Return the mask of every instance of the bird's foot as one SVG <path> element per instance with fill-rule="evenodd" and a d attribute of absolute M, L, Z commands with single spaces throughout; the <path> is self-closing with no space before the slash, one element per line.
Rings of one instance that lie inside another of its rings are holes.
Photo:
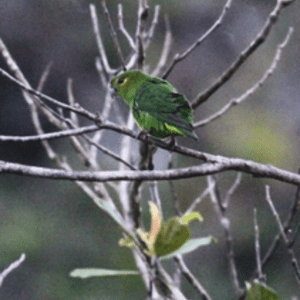
<path fill-rule="evenodd" d="M 167 142 L 169 150 L 170 150 L 172 153 L 176 145 L 176 140 L 174 136 L 169 137 L 171 138 L 170 141 Z"/>
<path fill-rule="evenodd" d="M 149 137 L 149 133 L 145 130 L 142 130 L 137 134 L 136 139 L 141 139 L 145 141 L 147 141 Z"/>

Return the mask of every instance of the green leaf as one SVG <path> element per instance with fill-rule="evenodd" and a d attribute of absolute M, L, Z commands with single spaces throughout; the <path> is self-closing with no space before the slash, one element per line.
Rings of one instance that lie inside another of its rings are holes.
<path fill-rule="evenodd" d="M 163 256 L 175 251 L 181 247 L 189 238 L 191 234 L 188 226 L 181 223 L 178 217 L 174 217 L 170 219 L 165 223 L 163 223 L 158 234 L 157 235 L 154 246 L 154 251 L 157 256 Z"/>
<path fill-rule="evenodd" d="M 89 268 L 86 268 L 82 269 L 77 269 L 73 270 L 70 274 L 71 277 L 78 277 L 83 279 L 91 277 L 100 277 L 113 276 L 132 275 L 139 275 L 139 273 L 138 271 L 128 270 L 113 270 L 107 269 Z"/>
<path fill-rule="evenodd" d="M 279 300 L 279 297 L 274 290 L 262 284 L 256 280 L 252 283 L 253 284 L 246 282 L 247 293 L 246 298 L 245 300 Z"/>
<path fill-rule="evenodd" d="M 180 218 L 180 222 L 185 225 L 188 225 L 191 221 L 195 220 L 199 220 L 201 223 L 203 220 L 203 218 L 199 212 L 192 212 L 188 214 L 183 216 Z"/>
<path fill-rule="evenodd" d="M 177 250 L 173 252 L 168 255 L 161 257 L 162 260 L 169 259 L 177 255 L 183 255 L 187 253 L 191 252 L 200 247 L 208 245 L 213 241 L 213 237 L 211 236 L 208 237 L 191 239 L 187 241 L 184 245 Z"/>

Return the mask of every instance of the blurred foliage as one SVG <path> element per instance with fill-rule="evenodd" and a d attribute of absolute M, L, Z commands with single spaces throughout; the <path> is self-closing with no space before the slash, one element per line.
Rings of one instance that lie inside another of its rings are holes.
<path fill-rule="evenodd" d="M 69 277 L 70 271 L 76 268 L 92 267 L 118 269 L 136 269 L 129 250 L 117 246 L 121 235 L 114 222 L 97 208 L 73 183 L 52 181 L 9 175 L 1 175 L 0 188 L 0 270 L 4 269 L 23 252 L 27 254 L 26 262 L 6 278 L 0 292 L 0 299 L 44 300 L 71 299 L 144 299 L 146 290 L 141 279 L 137 277 L 107 278 L 82 280 Z M 181 144 L 216 154 L 242 157 L 296 171 L 299 165 L 299 91 L 300 87 L 299 26 L 299 0 L 284 11 L 268 40 L 249 60 L 226 85 L 196 112 L 195 116 L 197 120 L 209 115 L 225 104 L 232 97 L 236 97 L 259 79 L 273 58 L 276 46 L 284 37 L 289 26 L 295 26 L 295 31 L 272 78 L 248 100 L 211 124 L 198 130 L 200 141 L 196 143 L 180 139 Z M 100 111 L 103 101 L 103 93 L 94 64 L 98 52 L 93 34 L 89 13 L 89 0 L 53 0 L 49 1 L 29 0 L 0 0 L 1 21 L 0 26 L 0 35 L 31 84 L 36 87 L 43 71 L 51 60 L 53 64 L 44 92 L 62 101 L 66 101 L 66 82 L 69 77 L 73 77 L 75 99 L 86 108 L 95 111 Z M 224 23 L 200 48 L 195 50 L 187 59 L 177 65 L 168 79 L 191 100 L 215 80 L 232 62 L 254 37 L 261 27 L 276 1 L 247 0 L 234 2 Z M 243 174 L 242 183 L 231 202 L 228 214 L 231 220 L 238 266 L 241 278 L 246 280 L 255 266 L 253 239 L 253 208 L 257 206 L 260 228 L 263 254 L 278 229 L 264 199 L 264 183 L 270 184 L 275 204 L 284 220 L 294 196 L 295 188 L 269 180 L 259 180 Z M 223 1 L 172 0 L 168 1 L 152 0 L 150 4 L 150 19 L 156 4 L 161 4 L 161 14 L 154 39 L 146 58 L 147 63 L 152 70 L 160 54 L 165 31 L 164 14 L 169 16 L 174 40 L 172 54 L 183 51 L 212 25 L 221 12 Z M 218 237 L 218 242 L 187 255 L 187 263 L 214 299 L 231 299 L 234 294 L 228 270 L 224 235 L 216 219 L 209 199 L 205 198 L 199 206 L 205 222 L 192 230 L 197 237 L 211 235 Z M 32 125 L 20 91 L 6 80 L 0 79 L 0 134 L 15 135 L 34 135 Z M 275 259 L 266 268 L 268 284 L 279 292 L 281 299 L 289 299 L 298 292 L 293 272 L 287 258 L 285 247 L 281 247 L 276 253 Z M 2 143 L 0 151 L 1 159 L 23 163 L 55 167 L 48 160 L 42 147 L 37 143 L 20 144 Z M 175 189 L 182 209 L 187 207 L 194 197 L 200 194 L 206 186 L 205 178 L 176 181 Z M 117 22 L 117 5 L 120 1 L 124 7 L 124 22 L 130 33 L 134 34 L 136 18 L 137 0 L 107 1 L 113 20 Z M 117 61 L 100 1 L 95 2 L 98 11 L 101 30 L 111 64 L 117 66 Z M 172 199 L 169 185 L 164 182 L 159 184 L 166 218 L 173 216 Z M 67 142 L 54 141 L 54 147 L 70 157 L 73 164 L 78 170 L 82 167 Z M 223 197 L 236 176 L 235 172 L 219 175 L 220 192 Z M 119 151 L 119 136 L 108 131 L 104 138 L 104 145 Z M 191 159 L 176 155 L 174 165 L 180 167 L 200 163 Z M 165 161 L 169 154 L 162 151 L 157 154 L 155 165 L 156 169 L 165 168 Z M 184 282 L 183 289 L 192 300 L 197 297 L 193 289 Z M 115 163 L 101 155 L 101 164 L 105 169 L 113 167 Z M 130 50 L 125 39 L 118 33 L 126 57 Z M 52 127 L 44 121 L 45 130 L 52 131 Z M 150 198 L 146 191 L 142 194 L 146 202 Z M 5 63 L 1 57 L 0 66 L 7 70 Z M 120 106 L 125 116 L 125 106 Z"/>

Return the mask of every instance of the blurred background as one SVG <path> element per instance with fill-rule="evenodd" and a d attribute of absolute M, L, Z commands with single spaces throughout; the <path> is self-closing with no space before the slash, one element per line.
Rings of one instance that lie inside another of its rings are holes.
<path fill-rule="evenodd" d="M 136 269 L 129 250 L 117 246 L 122 233 L 110 218 L 106 215 L 72 182 L 48 180 L 10 175 L 0 175 L 0 271 L 25 252 L 27 257 L 23 265 L 8 276 L 0 290 L 0 299 L 44 300 L 59 299 L 144 299 L 147 292 L 140 277 L 130 276 L 81 280 L 69 277 L 69 272 L 76 268 L 91 267 L 121 269 Z M 237 97 L 259 80 L 272 61 L 277 45 L 283 41 L 290 26 L 294 27 L 294 32 L 272 77 L 251 97 L 214 122 L 197 130 L 199 142 L 179 139 L 180 144 L 214 154 L 250 159 L 296 172 L 300 165 L 300 109 L 299 105 L 300 77 L 300 25 L 298 1 L 283 10 L 277 23 L 266 41 L 235 74 L 232 79 L 195 112 L 195 120 L 200 120 L 215 112 L 232 98 Z M 52 67 L 43 92 L 61 101 L 67 100 L 66 86 L 68 78 L 73 78 L 75 99 L 83 106 L 93 112 L 101 111 L 104 94 L 94 62 L 98 52 L 92 29 L 89 8 L 90 1 L 84 0 L 0 0 L 0 36 L 32 86 L 36 87 L 45 68 L 51 61 Z M 249 44 L 260 30 L 277 1 L 247 0 L 234 2 L 221 27 L 186 59 L 176 65 L 168 80 L 191 100 L 214 81 L 237 57 Z M 250 277 L 255 266 L 253 227 L 253 208 L 257 207 L 261 236 L 261 250 L 264 255 L 278 229 L 265 199 L 265 184 L 270 184 L 273 201 L 284 221 L 296 194 L 296 187 L 271 180 L 259 179 L 243 174 L 241 184 L 232 199 L 228 212 L 231 223 L 239 277 L 242 283 Z M 164 1 L 149 1 L 151 20 L 156 3 L 161 5 L 161 12 L 153 41 L 145 59 L 149 69 L 153 69 L 161 52 L 165 30 L 164 15 L 168 14 L 173 35 L 172 56 L 183 51 L 209 28 L 219 16 L 226 1 L 190 0 L 182 1 L 176 0 Z M 214 299 L 235 299 L 228 269 L 224 233 L 216 218 L 209 198 L 205 198 L 197 208 L 203 215 L 205 223 L 193 225 L 193 237 L 212 235 L 218 238 L 217 243 L 187 255 L 187 264 Z M 35 135 L 27 107 L 18 88 L 7 80 L 0 77 L 0 135 Z M 279 293 L 282 299 L 291 299 L 292 295 L 300 295 L 286 249 L 281 245 L 270 263 L 266 267 L 267 283 Z M 40 166 L 56 167 L 47 157 L 43 148 L 36 142 L 24 143 L 1 143 L 0 160 Z M 206 178 L 176 181 L 176 190 L 183 210 L 206 186 Z M 123 3 L 125 25 L 131 34 L 135 33 L 137 0 L 110 0 L 107 5 L 117 29 L 117 3 Z M 111 66 L 117 67 L 118 63 L 100 1 L 95 0 L 103 38 Z M 68 155 L 75 169 L 83 169 L 67 141 L 59 140 L 50 142 L 58 152 Z M 174 215 L 169 187 L 165 181 L 158 184 L 167 218 Z M 223 197 L 236 176 L 234 171 L 218 175 L 220 193 Z M 102 143 L 117 152 L 120 148 L 120 136 L 107 130 Z M 199 161 L 174 155 L 175 168 L 199 163 Z M 164 169 L 168 152 L 157 151 L 154 168 Z M 184 280 L 182 289 L 191 300 L 199 297 Z M 101 155 L 101 166 L 105 169 L 114 169 L 117 164 Z M 131 54 L 129 47 L 123 36 L 119 34 L 124 56 Z M 121 112 L 126 116 L 128 108 L 120 102 Z M 0 56 L 0 67 L 8 70 L 4 60 Z M 43 121 L 46 131 L 54 130 L 47 122 Z M 150 199 L 146 191 L 143 198 L 145 203 Z M 294 246 L 299 256 L 299 239 Z M 172 270 L 171 262 L 167 267 Z M 82 125 L 89 124 L 83 120 Z"/>

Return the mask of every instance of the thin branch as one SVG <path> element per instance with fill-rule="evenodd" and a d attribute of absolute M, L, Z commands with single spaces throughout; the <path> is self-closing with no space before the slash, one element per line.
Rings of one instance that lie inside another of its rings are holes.
<path fill-rule="evenodd" d="M 197 291 L 199 293 L 203 300 L 213 300 L 205 289 L 197 279 L 191 272 L 185 263 L 181 255 L 177 255 L 174 259 L 177 264 L 179 267 L 182 273 L 191 284 Z"/>
<path fill-rule="evenodd" d="M 100 55 L 100 61 L 104 69 L 106 74 L 115 74 L 116 72 L 116 70 L 111 69 L 107 58 L 104 46 L 102 41 L 99 24 L 98 20 L 97 13 L 95 5 L 91 4 L 90 5 L 90 11 L 93 28 L 95 37 Z"/>
<path fill-rule="evenodd" d="M 52 66 L 53 64 L 53 63 L 51 60 L 47 65 L 40 79 L 37 89 L 38 91 L 42 91 L 48 77 Z"/>
<path fill-rule="evenodd" d="M 216 186 L 215 181 L 212 176 L 208 176 L 207 178 L 208 182 L 208 186 L 213 185 L 215 187 L 210 189 L 210 195 L 211 201 L 213 205 L 218 219 L 224 231 L 226 237 L 226 241 L 228 260 L 229 265 L 230 269 L 230 273 L 234 288 L 237 295 L 241 295 L 242 293 L 242 289 L 240 288 L 240 284 L 238 279 L 237 270 L 235 262 L 235 257 L 233 245 L 233 239 L 230 230 L 230 221 L 226 216 L 226 208 L 222 205 L 221 204 L 221 199 L 218 199 L 218 197 L 215 190 Z"/>
<path fill-rule="evenodd" d="M 182 216 L 182 213 L 180 209 L 180 205 L 178 197 L 175 189 L 174 182 L 171 180 L 168 181 L 169 184 L 172 198 L 174 207 L 175 208 L 175 212 L 177 216 Z M 168 169 L 173 169 L 173 164 L 172 159 L 173 153 L 170 153 L 169 158 Z"/>
<path fill-rule="evenodd" d="M 123 229 L 128 232 L 130 230 L 124 221 L 119 211 L 115 205 L 112 199 L 109 195 L 103 183 L 101 183 L 97 182 L 96 188 L 100 197 L 84 182 L 77 180 L 75 182 L 83 191 L 86 195 L 88 195 L 97 206 L 104 211 L 111 217 L 119 224 L 120 224 Z M 68 164 L 66 160 L 63 160 L 59 165 L 61 168 L 67 172 L 74 172 L 70 165 Z"/>
<path fill-rule="evenodd" d="M 257 220 L 257 211 L 255 207 L 254 212 L 254 226 L 255 240 L 255 244 L 256 262 L 258 274 L 258 278 L 260 282 L 265 282 L 265 276 L 262 272 L 261 255 L 260 248 L 260 244 L 259 240 L 260 236 L 260 232 Z"/>
<path fill-rule="evenodd" d="M 133 184 L 130 193 L 129 199 L 130 203 L 130 212 L 135 224 L 135 228 L 140 228 L 141 226 L 141 195 L 143 180 L 139 179 L 138 179 L 133 182 Z M 139 170 L 149 170 L 154 168 L 153 165 L 153 156 L 155 153 L 157 149 L 155 146 L 148 144 L 144 143 L 140 143 L 139 147 L 140 157 L 139 166 Z"/>
<path fill-rule="evenodd" d="M 68 101 L 70 105 L 71 106 L 75 106 L 76 102 L 75 103 L 75 98 L 73 92 L 73 80 L 70 78 L 68 78 L 67 85 L 67 89 Z M 70 117 L 72 125 L 71 127 L 75 128 L 75 129 L 79 127 L 79 122 L 77 114 L 71 111 L 70 113 Z M 82 148 L 86 150 L 87 152 L 88 146 L 83 139 L 80 139 L 80 143 L 82 144 Z M 91 165 L 95 165 L 95 163 L 90 163 Z M 77 143 L 74 141 L 72 141 L 72 143 Z M 65 124 L 68 124 L 68 122 L 65 122 Z M 63 119 L 66 121 L 69 121 L 65 119 Z M 63 127 L 65 127 L 64 125 Z"/>
<path fill-rule="evenodd" d="M 116 32 L 113 25 L 105 0 L 102 0 L 101 2 L 103 7 L 104 13 L 106 16 L 108 21 L 110 33 L 112 37 L 114 44 L 117 50 L 117 54 L 119 59 L 119 61 L 124 71 L 126 70 L 125 64 L 121 49 L 117 36 Z"/>
<path fill-rule="evenodd" d="M 187 214 L 195 210 L 196 206 L 201 203 L 201 202 L 204 198 L 210 194 L 210 190 L 215 188 L 215 181 L 213 181 L 201 194 L 201 195 L 194 200 L 185 212 L 184 214 Z"/>
<path fill-rule="evenodd" d="M 67 85 L 67 89 L 68 101 L 70 105 L 71 106 L 75 106 L 75 99 L 73 91 L 73 80 L 70 78 L 68 78 Z M 73 124 L 77 127 L 79 126 L 79 122 L 78 119 L 77 114 L 71 111 L 70 113 L 70 117 Z"/>
<path fill-rule="evenodd" d="M 218 28 L 222 23 L 225 16 L 231 5 L 232 1 L 233 0 L 227 0 L 227 1 L 219 17 L 213 25 L 213 26 L 208 29 L 204 35 L 203 35 L 187 49 L 181 54 L 176 54 L 173 59 L 169 67 L 162 77 L 164 79 L 168 77 L 170 73 L 173 69 L 176 64 L 187 57 L 191 52 L 204 42 L 210 34 Z"/>
<path fill-rule="evenodd" d="M 281 221 L 277 211 L 274 205 L 270 195 L 270 188 L 267 184 L 266 187 L 266 199 L 269 205 L 274 216 L 280 232 L 282 238 L 288 250 L 293 268 L 295 272 L 298 284 L 300 284 L 300 271 L 298 262 L 294 252 L 290 244 L 290 242 L 285 232 L 284 227 Z"/>
<path fill-rule="evenodd" d="M 64 108 L 77 113 L 90 119 L 95 119 L 95 114 L 90 113 L 82 108 L 83 107 L 75 106 L 73 107 L 57 100 L 40 92 L 36 90 L 16 79 L 0 67 L 0 74 L 8 79 L 12 82 L 19 86 L 23 90 L 29 93 L 39 97 L 42 99 L 47 101 L 59 107 Z"/>
<path fill-rule="evenodd" d="M 37 109 L 37 105 L 48 118 L 51 121 L 57 126 L 60 122 L 50 111 L 50 110 L 46 105 L 44 106 L 39 102 L 37 98 L 32 96 L 31 93 L 26 92 L 26 88 L 22 88 L 22 93 L 25 101 L 29 108 L 30 114 L 34 127 L 38 134 L 43 134 L 44 132 L 40 121 L 39 116 Z M 15 75 L 17 79 L 10 75 L 5 71 L 0 68 L 0 74 L 11 80 L 19 86 L 28 87 L 28 89 L 31 89 L 29 82 L 28 82 L 15 61 L 9 52 L 3 41 L 0 38 L 0 49 L 1 53 L 7 64 L 9 68 Z M 46 151 L 46 152 L 50 159 L 57 160 L 58 157 L 51 147 L 47 141 L 42 141 L 42 145 Z M 49 72 L 44 72 L 44 77 L 47 78 L 46 74 Z M 41 78 L 40 83 L 44 80 Z"/>
<path fill-rule="evenodd" d="M 123 33 L 129 44 L 132 49 L 135 50 L 136 48 L 133 38 L 130 35 L 126 29 L 124 25 L 123 8 L 122 4 L 118 4 L 118 14 L 119 30 Z"/>
<path fill-rule="evenodd" d="M 268 18 L 264 26 L 247 48 L 241 53 L 237 59 L 213 84 L 204 91 L 200 93 L 192 103 L 192 108 L 195 109 L 204 102 L 214 93 L 226 82 L 233 76 L 238 69 L 254 52 L 260 45 L 264 43 L 268 36 L 272 28 L 278 20 L 279 15 L 283 8 L 290 4 L 296 0 L 278 0 L 276 5 L 272 12 L 270 13 Z"/>
<path fill-rule="evenodd" d="M 168 59 L 172 43 L 172 34 L 169 19 L 167 15 L 165 17 L 165 23 L 166 29 L 164 42 L 161 55 L 159 61 L 156 66 L 152 73 L 152 76 L 161 76 L 162 71 L 165 67 Z"/>
<path fill-rule="evenodd" d="M 37 111 L 37 105 L 52 124 L 61 129 L 69 129 L 68 125 L 74 126 L 71 121 L 66 119 L 62 116 L 55 112 L 46 105 L 38 98 L 31 95 L 34 95 L 53 102 L 59 106 L 60 102 L 37 91 L 31 88 L 29 84 L 16 63 L 11 56 L 8 50 L 1 39 L 0 42 L 0 50 L 9 67 L 15 74 L 15 75 L 19 80 L 16 79 L 3 70 L 0 70 L 4 76 L 22 88 L 24 97 L 26 102 L 29 106 L 32 120 L 37 133 L 41 136 L 44 134 Z M 76 137 L 73 134 L 69 137 L 73 146 L 83 159 L 86 165 L 90 165 L 97 170 L 97 166 L 95 163 L 86 153 L 87 152 Z M 57 164 L 62 169 L 70 171 L 71 169 L 68 164 L 60 159 L 58 155 L 49 144 L 48 141 L 42 140 L 42 144 L 44 147 L 49 158 Z M 106 194 L 106 201 L 110 200 L 105 190 L 104 185 L 99 186 L 98 190 L 101 191 L 101 195 Z M 92 115 L 88 112 L 79 108 L 86 115 Z M 81 187 L 87 184 L 81 184 Z M 87 186 L 85 190 L 90 189 Z M 70 108 L 71 106 L 64 105 Z M 39 81 L 42 82 L 43 78 Z M 47 75 L 47 72 L 43 73 Z M 46 75 L 44 75 L 45 79 Z"/>
<path fill-rule="evenodd" d="M 85 137 L 89 143 L 95 147 L 97 149 L 107 155 L 111 157 L 117 161 L 120 162 L 125 165 L 130 169 L 132 170 L 136 170 L 136 168 L 129 163 L 125 161 L 118 155 L 100 144 L 95 143 L 93 140 L 86 136 Z"/>
<path fill-rule="evenodd" d="M 290 245 L 292 248 L 297 238 L 298 237 L 299 237 L 298 233 L 300 228 L 300 224 L 299 222 L 296 226 L 295 230 L 293 232 L 293 236 L 290 240 Z"/>
<path fill-rule="evenodd" d="M 215 162 L 211 163 L 204 163 L 200 165 L 184 168 L 170 170 L 136 171 L 103 171 L 99 172 L 79 171 L 67 172 L 62 170 L 38 167 L 25 165 L 2 161 L 0 159 L 0 173 L 8 173 L 21 174 L 30 176 L 41 177 L 52 179 L 77 180 L 88 181 L 99 181 L 103 182 L 108 181 L 118 181 L 123 180 L 127 181 L 136 180 L 164 180 L 190 178 L 214 174 L 231 170 L 238 171 L 250 174 L 256 177 L 270 178 L 296 185 L 300 185 L 300 175 L 295 173 L 280 169 L 270 165 L 266 165 L 247 160 L 236 158 L 230 158 L 215 156 Z"/>
<path fill-rule="evenodd" d="M 119 200 L 122 207 L 124 217 L 125 217 L 126 222 L 128 222 L 133 229 L 134 227 L 134 222 L 131 216 L 130 198 L 129 193 L 129 182 L 123 181 L 119 183 Z M 132 144 L 129 136 L 123 136 L 121 141 L 121 145 L 120 156 L 124 161 L 130 161 L 132 156 Z M 128 129 L 133 129 L 135 125 L 135 122 L 132 114 L 130 113 L 129 112 L 126 127 L 130 128 Z M 119 167 L 119 171 L 123 172 L 127 170 L 127 168 L 124 164 L 120 164 Z"/>
<path fill-rule="evenodd" d="M 235 180 L 231 187 L 228 190 L 224 199 L 223 204 L 224 207 L 227 208 L 231 199 L 232 195 L 234 194 L 236 190 L 239 186 L 241 182 L 242 173 L 238 172 Z"/>
<path fill-rule="evenodd" d="M 298 185 L 294 200 L 287 219 L 284 224 L 284 231 L 286 232 L 291 228 L 298 211 L 299 211 L 300 205 L 300 189 Z M 271 261 L 272 256 L 277 248 L 281 239 L 281 236 L 280 231 L 273 239 L 273 240 L 262 260 L 262 267 L 266 266 L 267 263 Z M 254 275 L 251 276 L 251 280 L 256 276 L 257 272 L 257 270 L 256 270 Z M 298 175 L 300 172 L 300 170 L 298 170 Z"/>
<path fill-rule="evenodd" d="M 145 49 L 147 49 L 151 43 L 152 39 L 153 38 L 155 29 L 157 25 L 160 11 L 160 5 L 156 5 L 155 7 L 154 16 L 151 25 L 145 38 Z"/>
<path fill-rule="evenodd" d="M 231 99 L 226 105 L 217 112 L 205 119 L 194 124 L 194 128 L 198 128 L 204 126 L 222 116 L 234 106 L 239 104 L 254 94 L 258 89 L 262 87 L 265 82 L 274 72 L 281 57 L 282 52 L 283 50 L 286 46 L 289 41 L 290 38 L 293 31 L 293 28 L 289 28 L 289 30 L 283 42 L 277 46 L 277 50 L 275 54 L 272 62 L 270 66 L 266 71 L 259 81 L 254 84 L 253 86 L 240 96 L 241 97 Z"/>
<path fill-rule="evenodd" d="M 10 264 L 9 266 L 0 273 L 0 288 L 2 285 L 4 280 L 12 271 L 20 266 L 25 259 L 26 257 L 27 256 L 23 253 L 22 253 L 19 259 Z"/>
<path fill-rule="evenodd" d="M 6 136 L 0 135 L 0 141 L 3 142 L 21 142 L 38 141 L 54 139 L 78 135 L 81 135 L 85 133 L 93 132 L 99 130 L 99 127 L 95 125 L 79 128 L 66 130 L 50 133 L 46 133 L 37 135 L 29 136 Z"/>
<path fill-rule="evenodd" d="M 104 72 L 103 65 L 102 65 L 100 57 L 96 57 L 95 62 L 96 69 L 98 72 L 101 83 L 104 88 L 107 88 L 108 82 Z"/>
<path fill-rule="evenodd" d="M 145 47 L 144 43 L 145 27 L 145 23 L 148 17 L 149 12 L 149 8 L 146 0 L 138 0 L 139 5 L 138 10 L 138 15 L 136 32 L 135 39 L 136 37 L 136 41 L 137 63 L 138 69 L 143 69 L 144 62 L 145 58 Z"/>
<path fill-rule="evenodd" d="M 101 117 L 103 119 L 108 119 L 111 111 L 113 100 L 110 93 L 108 89 L 107 88 L 104 103 L 102 108 Z M 100 142 L 103 136 L 104 132 L 102 131 L 97 131 L 93 137 L 92 139 L 93 143 L 98 144 L 100 144 Z M 93 146 L 90 149 L 90 154 L 92 159 L 96 161 L 97 159 L 97 148 Z"/>

